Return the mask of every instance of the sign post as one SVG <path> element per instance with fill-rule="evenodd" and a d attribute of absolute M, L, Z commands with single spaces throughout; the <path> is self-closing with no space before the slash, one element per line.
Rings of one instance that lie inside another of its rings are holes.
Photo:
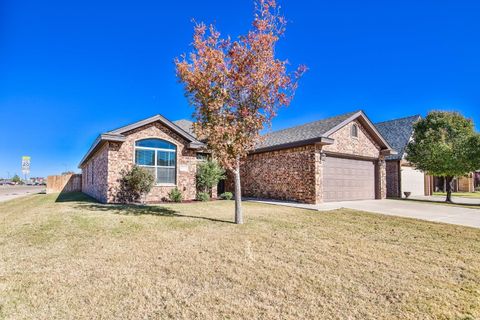
<path fill-rule="evenodd" d="M 22 156 L 22 174 L 23 172 L 25 183 L 27 179 L 27 175 L 31 174 L 30 173 L 30 163 L 31 157 L 29 156 Z"/>

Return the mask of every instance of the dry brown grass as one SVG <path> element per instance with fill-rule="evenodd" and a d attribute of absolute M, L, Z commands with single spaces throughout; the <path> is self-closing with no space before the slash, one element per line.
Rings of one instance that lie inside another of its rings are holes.
<path fill-rule="evenodd" d="M 233 203 L 228 201 L 171 205 L 150 208 L 105 206 L 85 201 L 82 196 L 55 203 L 55 195 L 36 195 L 0 204 L 0 319 L 162 319 L 166 318 L 251 319 L 480 319 L 480 230 L 476 229 L 344 210 L 320 212 L 250 203 L 245 203 L 246 225 L 239 226 L 222 221 L 232 219 Z"/>

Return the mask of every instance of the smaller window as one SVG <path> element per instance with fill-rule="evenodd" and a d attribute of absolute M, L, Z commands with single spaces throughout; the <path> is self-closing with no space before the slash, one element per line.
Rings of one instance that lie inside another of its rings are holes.
<path fill-rule="evenodd" d="M 208 160 L 208 156 L 210 156 L 206 153 L 197 153 L 196 156 L 197 160 L 202 161 L 206 161 Z"/>
<path fill-rule="evenodd" d="M 358 136 L 358 128 L 356 124 L 353 124 L 351 128 L 351 136 L 357 138 Z"/>

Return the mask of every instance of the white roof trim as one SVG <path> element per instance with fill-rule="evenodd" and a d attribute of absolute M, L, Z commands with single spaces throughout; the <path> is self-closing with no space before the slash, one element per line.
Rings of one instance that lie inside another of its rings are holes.
<path fill-rule="evenodd" d="M 126 137 L 121 135 L 107 134 L 100 134 L 96 139 L 90 148 L 80 162 L 78 166 L 80 168 L 83 164 L 89 157 L 90 155 L 94 153 L 103 142 L 107 141 L 111 141 L 124 142 L 126 139 Z"/>
<path fill-rule="evenodd" d="M 126 138 L 123 133 L 130 131 L 149 124 L 154 122 L 159 121 L 167 127 L 185 139 L 189 142 L 188 147 L 192 149 L 197 149 L 204 148 L 205 144 L 198 140 L 193 136 L 178 126 L 161 115 L 158 114 L 154 116 L 134 123 L 126 126 L 121 127 L 111 131 L 99 135 L 85 155 L 82 159 L 79 165 L 79 169 L 83 165 L 86 160 L 96 151 L 103 142 L 107 141 L 111 141 L 124 142 Z"/>
<path fill-rule="evenodd" d="M 202 143 L 193 136 L 172 122 L 159 114 L 158 114 L 154 116 L 134 123 L 108 132 L 106 133 L 113 134 L 122 134 L 157 121 L 161 122 L 169 128 L 187 140 L 191 142 Z"/>

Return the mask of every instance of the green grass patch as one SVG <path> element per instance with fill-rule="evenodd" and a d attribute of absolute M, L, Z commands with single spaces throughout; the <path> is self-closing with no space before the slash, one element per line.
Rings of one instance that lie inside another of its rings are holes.
<path fill-rule="evenodd" d="M 459 197 L 472 198 L 476 198 L 480 199 L 480 192 L 453 192 L 452 195 L 454 197 Z M 433 195 L 440 196 L 445 196 L 446 198 L 446 193 L 444 192 L 434 192 Z"/>

